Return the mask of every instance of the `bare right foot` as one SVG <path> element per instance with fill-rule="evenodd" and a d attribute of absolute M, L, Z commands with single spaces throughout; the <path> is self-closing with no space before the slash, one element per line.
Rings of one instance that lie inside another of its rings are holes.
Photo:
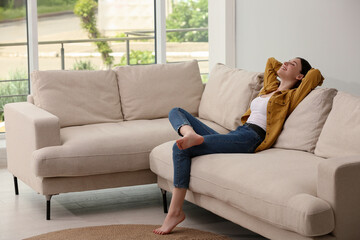
<path fill-rule="evenodd" d="M 179 149 L 182 150 L 189 148 L 193 146 L 199 145 L 203 143 L 204 141 L 204 137 L 195 133 L 190 133 L 186 135 L 180 139 L 177 140 L 176 143 Z"/>
<path fill-rule="evenodd" d="M 161 235 L 169 234 L 175 227 L 185 219 L 185 215 L 183 211 L 178 212 L 180 213 L 170 213 L 167 215 L 163 224 L 160 228 L 153 230 L 153 233 Z"/>

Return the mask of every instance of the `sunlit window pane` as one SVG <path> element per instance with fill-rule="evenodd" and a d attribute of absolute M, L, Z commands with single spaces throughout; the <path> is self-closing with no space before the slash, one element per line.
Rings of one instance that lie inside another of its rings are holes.
<path fill-rule="evenodd" d="M 119 65 L 136 64 L 149 64 L 155 62 L 154 41 L 154 1 L 146 0 L 97 0 L 38 0 L 38 8 L 39 20 L 38 24 L 39 38 L 39 66 L 40 70 L 56 69 L 79 70 L 93 70 L 108 69 Z M 41 9 L 51 9 L 56 7 L 62 11 L 49 13 L 41 12 Z M 129 37 L 133 39 L 126 39 Z"/>
<path fill-rule="evenodd" d="M 26 14 L 25 0 L 1 0 L 0 3 L 0 77 L 0 132 L 5 132 L 4 118 L 3 109 L 5 104 L 13 102 L 26 101 L 26 97 L 28 93 L 28 71 L 27 48 Z"/>
<path fill-rule="evenodd" d="M 167 50 L 166 56 L 167 58 L 167 62 L 171 62 L 188 61 L 196 58 L 199 62 L 200 70 L 202 74 L 203 81 L 207 82 L 208 64 L 208 20 L 208 0 L 167 0 L 167 16 L 166 20 L 167 34 L 167 44 L 166 42 Z"/>

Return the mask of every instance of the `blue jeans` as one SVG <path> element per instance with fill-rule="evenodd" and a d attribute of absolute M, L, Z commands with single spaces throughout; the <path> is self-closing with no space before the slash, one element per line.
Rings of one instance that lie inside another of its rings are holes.
<path fill-rule="evenodd" d="M 181 135 L 179 130 L 182 126 L 187 125 L 191 126 L 197 134 L 204 136 L 204 141 L 201 145 L 194 146 L 184 150 L 180 150 L 175 143 L 173 149 L 174 177 L 174 186 L 178 188 L 189 188 L 190 177 L 191 159 L 194 157 L 208 154 L 221 153 L 254 153 L 255 149 L 259 146 L 264 139 L 250 127 L 246 125 L 237 127 L 239 128 L 226 134 L 220 134 L 203 123 L 181 108 L 173 108 L 169 113 L 169 120 L 176 131 Z"/>

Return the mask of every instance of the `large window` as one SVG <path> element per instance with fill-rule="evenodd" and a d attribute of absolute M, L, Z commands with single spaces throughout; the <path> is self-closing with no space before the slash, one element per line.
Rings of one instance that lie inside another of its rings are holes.
<path fill-rule="evenodd" d="M 166 21 L 167 34 L 166 53 L 167 62 L 171 62 L 186 61 L 196 59 L 199 61 L 200 70 L 202 74 L 203 81 L 207 82 L 208 64 L 208 0 L 173 0 L 167 2 L 167 12 L 168 10 Z"/>
<path fill-rule="evenodd" d="M 0 3 L 0 132 L 5 132 L 3 108 L 6 103 L 22 101 L 26 101 L 26 97 L 29 93 L 28 84 L 28 70 L 27 37 L 26 12 L 26 0 L 1 0 Z"/>
<path fill-rule="evenodd" d="M 155 30 L 155 15 L 160 14 L 166 18 L 166 62 L 178 62 L 198 59 L 204 83 L 207 81 L 208 65 L 208 0 L 165 0 L 166 13 L 155 13 L 157 0 L 38 0 L 31 3 L 37 7 L 38 20 L 28 21 L 32 28 L 35 24 L 38 32 L 38 48 L 31 51 L 36 51 L 39 70 L 96 70 L 107 69 L 122 65 L 151 64 L 156 63 Z M 0 131 L 5 131 L 4 126 L 3 105 L 10 102 L 26 101 L 26 96 L 29 92 L 29 80 L 26 9 L 26 0 L 0 0 L 0 119 Z"/>
<path fill-rule="evenodd" d="M 39 70 L 56 69 L 79 70 L 95 70 L 106 69 L 121 65 L 136 64 L 149 64 L 155 62 L 154 31 L 154 1 L 148 0 L 97 0 L 38 0 L 38 11 L 39 19 L 38 23 L 39 45 Z M 43 18 L 42 16 L 44 9 L 56 9 L 62 10 L 60 12 L 52 13 L 48 13 Z"/>

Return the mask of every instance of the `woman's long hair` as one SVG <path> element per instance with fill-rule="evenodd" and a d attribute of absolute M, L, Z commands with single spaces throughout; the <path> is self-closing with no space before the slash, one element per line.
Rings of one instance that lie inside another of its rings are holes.
<path fill-rule="evenodd" d="M 308 72 L 312 67 L 308 61 L 300 57 L 297 57 L 297 59 L 300 59 L 301 63 L 301 68 L 302 66 L 300 73 L 304 75 L 304 78 Z M 299 81 L 295 84 L 293 88 L 295 88 L 299 87 L 302 81 L 301 79 L 300 81 Z"/>

